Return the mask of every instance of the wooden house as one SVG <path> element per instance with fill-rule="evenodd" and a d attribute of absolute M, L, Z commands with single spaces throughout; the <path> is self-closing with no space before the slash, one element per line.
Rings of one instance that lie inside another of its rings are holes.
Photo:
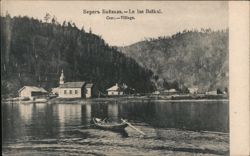
<path fill-rule="evenodd" d="M 178 93 L 178 91 L 177 90 L 172 88 L 172 89 L 162 91 L 161 94 L 166 95 L 173 95 Z"/>
<path fill-rule="evenodd" d="M 18 90 L 19 97 L 22 97 L 32 99 L 36 97 L 45 97 L 49 94 L 48 93 L 45 89 L 41 87 L 31 86 L 25 86 Z"/>
<path fill-rule="evenodd" d="M 194 88 L 191 87 L 189 88 L 188 89 L 190 94 L 198 94 L 198 92 L 199 88 L 197 87 L 192 87 Z"/>
<path fill-rule="evenodd" d="M 207 95 L 217 95 L 217 91 L 213 90 L 215 91 L 208 91 L 204 93 Z"/>
<path fill-rule="evenodd" d="M 124 93 L 122 87 L 121 87 L 116 83 L 115 85 L 107 89 L 107 92 L 109 96 L 114 96 L 117 95 L 115 96 L 119 95 L 123 95 Z"/>
<path fill-rule="evenodd" d="M 85 85 L 86 91 L 85 97 L 87 98 L 91 98 L 93 94 L 93 83 L 88 83 Z"/>

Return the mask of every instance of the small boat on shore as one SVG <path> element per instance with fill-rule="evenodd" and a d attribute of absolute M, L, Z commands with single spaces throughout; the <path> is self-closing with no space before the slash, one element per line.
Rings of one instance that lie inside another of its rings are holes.
<path fill-rule="evenodd" d="M 123 131 L 128 125 L 129 124 L 123 121 L 120 123 L 106 123 L 105 121 L 98 118 L 93 118 L 93 122 L 96 127 L 101 129 L 108 130 L 119 131 Z"/>
<path fill-rule="evenodd" d="M 144 132 L 135 127 L 130 123 L 127 120 L 121 119 L 121 123 L 106 123 L 104 118 L 104 120 L 102 120 L 98 118 L 93 118 L 93 122 L 96 127 L 104 130 L 108 130 L 115 131 L 124 132 L 126 127 L 128 126 L 140 133 L 140 134 L 145 135 L 147 135 Z"/>

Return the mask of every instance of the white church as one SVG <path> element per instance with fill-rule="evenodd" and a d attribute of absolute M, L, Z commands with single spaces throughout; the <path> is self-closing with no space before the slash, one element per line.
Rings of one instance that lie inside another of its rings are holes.
<path fill-rule="evenodd" d="M 90 98 L 92 97 L 93 87 L 93 83 L 86 83 L 85 81 L 73 82 L 65 82 L 65 77 L 63 71 L 64 70 L 62 70 L 59 82 L 59 87 L 52 89 L 52 92 L 59 95 L 57 96 L 60 98 Z"/>

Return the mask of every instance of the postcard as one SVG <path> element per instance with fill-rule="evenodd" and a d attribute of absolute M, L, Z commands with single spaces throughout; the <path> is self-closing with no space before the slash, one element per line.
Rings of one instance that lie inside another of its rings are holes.
<path fill-rule="evenodd" d="M 2 130 L 2 155 L 30 155 L 34 156 L 61 155 L 98 155 L 102 156 L 131 155 L 155 156 L 166 155 L 204 156 L 211 155 L 222 155 L 245 156 L 249 155 L 249 137 L 250 133 L 249 122 L 249 16 L 249 2 L 207 1 L 30 1 L 9 1 L 3 0 L 1 4 L 1 96 Z"/>

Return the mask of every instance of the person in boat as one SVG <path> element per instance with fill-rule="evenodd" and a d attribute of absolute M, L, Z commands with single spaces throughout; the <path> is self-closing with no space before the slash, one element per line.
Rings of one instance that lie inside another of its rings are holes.
<path fill-rule="evenodd" d="M 107 123 L 107 118 L 106 118 L 102 120 L 104 123 Z"/>
<path fill-rule="evenodd" d="M 106 118 L 102 120 L 98 118 L 95 118 L 96 121 L 100 123 L 107 123 L 107 118 Z"/>

